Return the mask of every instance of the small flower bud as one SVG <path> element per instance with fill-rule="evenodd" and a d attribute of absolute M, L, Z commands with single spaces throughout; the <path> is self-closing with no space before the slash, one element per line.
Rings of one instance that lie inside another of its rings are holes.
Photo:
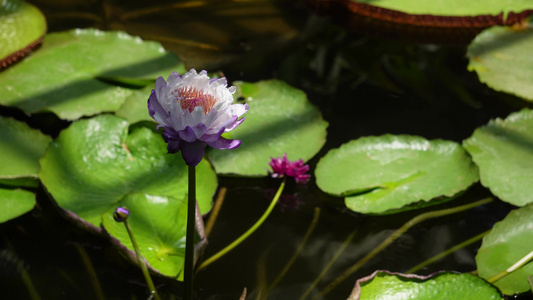
<path fill-rule="evenodd" d="M 114 220 L 117 222 L 123 222 L 127 219 L 129 215 L 129 211 L 127 208 L 123 207 L 119 207 L 114 211 L 113 216 Z"/>

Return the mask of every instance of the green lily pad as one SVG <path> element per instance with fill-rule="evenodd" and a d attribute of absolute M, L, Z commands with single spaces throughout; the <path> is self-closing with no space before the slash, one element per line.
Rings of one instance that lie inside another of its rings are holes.
<path fill-rule="evenodd" d="M 44 155 L 46 148 L 52 139 L 38 130 L 30 128 L 27 124 L 10 118 L 0 117 L 0 157 L 2 157 L 2 162 L 0 165 L 0 181 L 2 184 L 31 186 L 35 186 L 39 168 L 39 159 Z"/>
<path fill-rule="evenodd" d="M 487 279 L 507 269 L 513 265 L 519 260 L 533 250 L 533 203 L 512 211 L 501 221 L 496 223 L 490 233 L 485 236 L 481 246 L 476 257 L 476 261 L 479 276 Z M 530 288 L 527 276 L 533 276 L 533 264 L 529 263 L 521 268 L 494 283 L 504 294 L 509 295 L 516 293 L 527 292 Z"/>
<path fill-rule="evenodd" d="M 104 112 L 110 112 L 118 110 L 133 90 L 111 84 L 110 81 L 141 86 L 151 84 L 160 75 L 166 75 L 174 70 L 183 72 L 184 68 L 179 59 L 173 54 L 165 51 L 159 43 L 144 41 L 137 37 L 133 37 L 123 32 L 105 32 L 94 29 L 78 30 L 49 34 L 44 38 L 42 48 L 30 57 L 0 74 L 0 104 L 20 108 L 27 113 L 43 111 L 51 111 L 63 119 L 73 120 L 83 116 L 89 116 Z"/>
<path fill-rule="evenodd" d="M 425 300 L 435 300 L 439 299 L 446 300 L 452 299 L 457 300 L 488 300 L 503 299 L 498 290 L 482 279 L 471 274 L 465 273 L 461 274 L 448 272 L 441 272 L 428 276 L 423 276 L 408 274 L 393 273 L 386 271 L 377 271 L 369 276 L 362 278 L 357 281 L 354 289 L 348 300 L 372 300 L 376 299 L 385 300 L 405 300 L 410 299 Z"/>
<path fill-rule="evenodd" d="M 533 101 L 533 64 L 533 58 L 531 54 L 533 51 L 533 28 L 529 27 L 525 29 L 516 30 L 510 27 L 491 27 L 478 35 L 468 47 L 467 56 L 469 60 L 468 70 L 476 72 L 480 81 L 485 83 L 490 87 L 495 90 L 513 94 L 529 101 Z"/>
<path fill-rule="evenodd" d="M 40 162 L 42 167 L 39 176 L 48 191 L 61 207 L 76 214 L 80 218 L 99 228 L 101 221 L 101 215 L 117 205 L 124 197 L 132 193 L 146 193 L 152 195 L 168 196 L 180 199 L 187 195 L 188 169 L 180 154 L 169 155 L 161 135 L 145 127 L 138 127 L 129 134 L 127 120 L 111 115 L 104 115 L 76 122 L 62 132 L 56 140 L 51 143 L 45 155 Z M 201 212 L 210 211 L 212 199 L 217 186 L 216 175 L 207 162 L 203 161 L 196 167 L 197 179 L 197 198 Z"/>
<path fill-rule="evenodd" d="M 320 111 L 309 102 L 303 92 L 277 80 L 270 80 L 254 83 L 247 83 L 243 82 L 235 83 L 238 89 L 236 95 L 243 98 L 250 107 L 248 112 L 244 115 L 246 119 L 242 125 L 225 135 L 226 138 L 241 140 L 241 145 L 235 150 L 223 150 L 209 149 L 208 155 L 215 169 L 218 174 L 233 174 L 245 176 L 268 176 L 268 165 L 271 157 L 279 157 L 286 153 L 291 160 L 302 159 L 306 161 L 313 157 L 325 143 L 327 122 L 323 120 Z"/>
<path fill-rule="evenodd" d="M 19 189 L 13 190 L 0 188 L 0 223 L 8 221 L 26 213 L 32 210 L 36 203 L 35 196 L 32 192 L 27 191 Z"/>
<path fill-rule="evenodd" d="M 0 46 L 0 68 L 5 67 L 24 55 L 40 42 L 41 38 L 46 34 L 47 27 L 45 18 L 38 8 L 25 2 L 17 0 L 5 0 L 0 3 Z"/>
<path fill-rule="evenodd" d="M 364 3 L 388 9 L 395 10 L 410 14 L 448 16 L 465 16 L 488 15 L 498 15 L 503 12 L 506 15 L 511 12 L 518 13 L 529 9 L 533 9 L 533 4 L 528 0 L 516 0 L 503 2 L 499 0 L 475 1 L 449 0 L 434 1 L 414 0 L 352 0 L 353 2 Z"/>
<path fill-rule="evenodd" d="M 490 189 L 492 193 L 502 200 L 518 206 L 522 206 L 533 201 L 531 197 L 533 190 L 533 182 L 530 176 L 530 171 L 533 166 L 533 110 L 525 109 L 521 111 L 510 114 L 505 120 L 499 119 L 492 120 L 486 125 L 475 130 L 472 136 L 463 141 L 463 145 L 479 168 L 481 184 Z"/>
<path fill-rule="evenodd" d="M 345 196 L 345 203 L 348 208 L 354 211 L 364 213 L 379 213 L 390 212 L 420 201 L 429 201 L 439 196 L 451 197 L 464 190 L 478 180 L 478 171 L 468 155 L 460 145 L 452 141 L 438 140 L 429 141 L 421 137 L 404 135 L 385 135 L 377 137 L 365 137 L 348 142 L 339 148 L 330 150 L 318 163 L 315 171 L 316 181 L 319 188 L 328 193 L 338 196 Z"/>
<path fill-rule="evenodd" d="M 147 105 L 147 101 L 152 89 L 155 88 L 153 84 L 145 87 L 139 90 L 134 91 L 126 100 L 122 106 L 115 112 L 116 115 L 125 118 L 131 124 L 141 121 L 146 121 L 155 122 L 149 115 Z"/>
<path fill-rule="evenodd" d="M 141 253 L 151 266 L 161 274 L 172 277 L 177 277 L 180 273 L 179 280 L 183 280 L 183 267 L 185 254 L 186 234 L 187 204 L 186 198 L 182 199 L 144 194 L 129 194 L 116 205 L 126 207 L 131 211 L 127 221 L 132 231 Z M 113 218 L 113 213 L 117 207 L 112 207 L 104 214 L 103 223 L 104 229 L 127 248 L 131 258 L 137 263 L 132 243 L 124 224 L 116 222 Z"/>

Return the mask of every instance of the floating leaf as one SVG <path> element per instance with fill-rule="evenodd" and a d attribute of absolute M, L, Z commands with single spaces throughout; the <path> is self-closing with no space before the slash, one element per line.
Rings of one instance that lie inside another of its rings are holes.
<path fill-rule="evenodd" d="M 141 121 L 147 121 L 154 122 L 152 118 L 149 116 L 147 102 L 148 98 L 150 95 L 151 91 L 154 87 L 154 85 L 148 85 L 142 89 L 134 91 L 131 95 L 127 97 L 124 103 L 115 113 L 116 115 L 127 119 L 130 124 L 132 124 Z"/>
<path fill-rule="evenodd" d="M 179 280 L 183 279 L 183 268 L 185 253 L 187 206 L 186 198 L 178 199 L 170 197 L 156 196 L 145 194 L 127 194 L 116 206 L 128 207 L 130 214 L 127 220 L 136 240 L 141 253 L 151 266 L 163 275 L 175 277 L 180 273 Z M 123 223 L 117 223 L 113 218 L 113 213 L 117 207 L 112 207 L 104 214 L 103 223 L 105 230 L 118 240 L 129 249 L 131 257 L 135 257 L 134 249 L 127 231 Z"/>
<path fill-rule="evenodd" d="M 478 171 L 468 155 L 459 144 L 451 141 L 437 140 L 429 141 L 421 137 L 404 135 L 385 135 L 377 137 L 364 137 L 347 143 L 336 149 L 331 150 L 318 162 L 315 173 L 318 187 L 328 193 L 339 196 L 346 196 L 345 201 L 346 206 L 354 211 L 364 213 L 382 213 L 391 210 L 395 210 L 422 200 L 426 202 L 440 196 L 451 197 L 464 190 L 478 180 Z"/>
<path fill-rule="evenodd" d="M 2 223 L 15 218 L 23 214 L 32 210 L 35 205 L 35 195 L 31 192 L 23 190 L 18 189 L 14 190 L 4 189 L 0 188 L 0 223 Z"/>
<path fill-rule="evenodd" d="M 377 271 L 369 276 L 362 278 L 357 281 L 354 289 L 347 300 L 375 300 L 373 299 L 388 300 L 428 299 L 481 300 L 503 299 L 497 289 L 482 279 L 471 274 L 466 273 L 462 274 L 447 272 L 441 272 L 427 276 L 423 276 L 408 274 L 393 273 L 386 271 Z"/>
<path fill-rule="evenodd" d="M 512 12 L 516 13 L 533 8 L 533 4 L 527 0 L 513 0 L 503 3 L 498 0 L 489 0 L 481 2 L 475 1 L 465 2 L 461 0 L 443 0 L 435 2 L 422 1 L 418 0 L 378 0 L 350 0 L 353 2 L 371 4 L 378 7 L 399 11 L 411 14 L 446 16 L 465 16 L 488 15 L 498 15 L 503 12 L 506 15 Z"/>
<path fill-rule="evenodd" d="M 501 221 L 496 223 L 490 233 L 485 236 L 481 246 L 476 257 L 476 262 L 479 276 L 487 279 L 509 268 L 519 260 L 533 250 L 533 203 L 512 211 Z M 533 264 L 529 263 L 521 268 L 494 283 L 504 294 L 509 295 L 528 291 L 530 288 L 528 280 L 528 276 L 533 275 Z"/>
<path fill-rule="evenodd" d="M 533 13 L 533 4 L 528 0 L 516 0 L 502 1 L 496 0 L 480 1 L 445 0 L 437 1 L 401 0 L 305 0 L 311 8 L 322 14 L 328 13 L 333 14 L 350 29 L 364 34 L 373 33 L 389 36 L 397 39 L 439 43 L 464 44 L 468 43 L 477 33 L 486 28 L 497 25 L 511 25 L 519 23 Z"/>
<path fill-rule="evenodd" d="M 175 55 L 165 51 L 159 43 L 145 41 L 122 32 L 104 32 L 94 29 L 78 30 L 50 34 L 45 37 L 42 48 L 30 57 L 0 74 L 0 104 L 19 107 L 27 113 L 43 111 L 52 111 L 63 119 L 73 120 L 85 116 L 118 110 L 133 90 L 109 84 L 110 81 L 143 86 L 152 83 L 160 75 L 167 75 L 173 70 L 184 71 L 183 66 Z"/>
<path fill-rule="evenodd" d="M 38 8 L 25 2 L 17 0 L 5 0 L 0 3 L 0 46 L 0 69 L 9 65 L 26 55 L 35 47 L 39 44 L 46 31 L 46 22 L 45 18 Z"/>
<path fill-rule="evenodd" d="M 62 208 L 73 212 L 83 219 L 96 227 L 100 226 L 102 214 L 115 206 L 126 196 L 132 193 L 146 193 L 152 195 L 168 196 L 180 199 L 187 194 L 187 167 L 180 155 L 168 155 L 165 143 L 160 135 L 143 126 L 128 134 L 128 124 L 126 120 L 112 115 L 103 115 L 97 117 L 76 122 L 62 132 L 56 140 L 51 143 L 45 155 L 40 161 L 42 168 L 39 176 L 48 191 Z M 203 161 L 196 167 L 197 175 L 197 198 L 201 211 L 205 213 L 210 209 L 212 198 L 217 186 L 216 176 L 207 161 Z"/>
<path fill-rule="evenodd" d="M 519 96 L 529 101 L 533 101 L 533 86 L 531 83 L 533 80 L 533 58 L 530 53 L 533 53 L 533 28 L 529 27 L 525 29 L 516 30 L 510 27 L 492 27 L 479 34 L 468 47 L 467 56 L 469 60 L 468 70 L 475 71 L 478 75 L 480 81 L 485 83 L 494 90 L 501 91 Z"/>
<path fill-rule="evenodd" d="M 0 157 L 2 157 L 2 162 L 0 165 L 0 180 L 3 184 L 16 185 L 35 186 L 38 172 L 40 167 L 39 164 L 39 159 L 44 155 L 46 148 L 52 139 L 39 131 L 31 128 L 26 124 L 16 120 L 9 118 L 0 117 Z"/>
<path fill-rule="evenodd" d="M 465 148 L 472 156 L 472 160 L 479 166 L 481 183 L 490 189 L 492 193 L 502 200 L 518 206 L 522 206 L 533 201 L 531 197 L 533 190 L 533 182 L 530 172 L 533 167 L 533 110 L 525 109 L 521 111 L 510 114 L 505 120 L 499 119 L 492 120 L 486 125 L 475 130 L 472 136 L 462 142 Z"/>
<path fill-rule="evenodd" d="M 275 80 L 271 80 L 254 83 L 235 83 L 238 88 L 237 95 L 244 98 L 249 105 L 250 109 L 245 115 L 246 119 L 242 125 L 224 136 L 228 138 L 241 140 L 241 145 L 236 149 L 231 151 L 210 149 L 208 155 L 212 162 L 217 173 L 222 174 L 234 174 L 246 176 L 266 176 L 268 172 L 268 163 L 271 157 L 279 157 L 286 153 L 291 160 L 302 159 L 306 161 L 313 157 L 325 143 L 327 122 L 323 120 L 319 110 L 310 103 L 303 92 L 290 86 L 283 82 Z"/>

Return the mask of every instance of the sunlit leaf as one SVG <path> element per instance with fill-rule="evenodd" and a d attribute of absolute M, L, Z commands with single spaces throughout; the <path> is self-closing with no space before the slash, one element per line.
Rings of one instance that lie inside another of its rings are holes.
<path fill-rule="evenodd" d="M 491 232 L 483 238 L 483 241 L 476 257 L 476 261 L 479 276 L 487 279 L 507 269 L 513 265 L 519 260 L 533 250 L 533 205 L 531 204 L 512 211 L 501 221 L 495 224 Z M 533 264 L 529 263 L 516 271 L 499 280 L 494 283 L 504 294 L 509 295 L 528 291 L 530 288 L 527 276 L 533 276 Z"/>
<path fill-rule="evenodd" d="M 513 94 L 529 101 L 533 101 L 533 86 L 531 83 L 533 80 L 533 58 L 531 54 L 533 51 L 533 28 L 529 27 L 525 29 L 514 29 L 510 27 L 492 27 L 479 34 L 469 46 L 467 54 L 469 61 L 468 70 L 474 71 L 478 74 L 479 80 L 495 90 Z"/>
<path fill-rule="evenodd" d="M 511 12 L 517 13 L 529 9 L 533 9 L 533 4 L 528 0 L 514 0 L 503 2 L 499 0 L 489 0 L 481 2 L 477 1 L 447 0 L 436 1 L 406 0 L 351 0 L 352 2 L 365 3 L 380 7 L 412 14 L 447 16 L 465 16 L 488 15 L 497 15 L 501 13 L 507 14 Z"/>
<path fill-rule="evenodd" d="M 521 22 L 533 13 L 533 4 L 527 0 L 517 0 L 501 1 L 497 0 L 479 1 L 446 0 L 436 1 L 405 0 L 305 0 L 311 8 L 323 15 L 329 13 L 351 30 L 365 34 L 372 33 L 397 39 L 430 43 L 440 43 L 464 45 L 469 43 L 479 32 L 488 27 L 499 25 L 513 25 Z"/>
<path fill-rule="evenodd" d="M 25 55 L 34 47 L 38 44 L 46 32 L 46 20 L 42 13 L 34 6 L 25 2 L 17 0 L 3 0 L 0 4 L 0 69 L 12 63 Z"/>
<path fill-rule="evenodd" d="M 150 95 L 151 91 L 154 87 L 153 83 L 152 85 L 145 86 L 145 88 L 138 90 L 132 92 L 130 96 L 127 97 L 124 103 L 115 113 L 116 115 L 127 119 L 130 124 L 141 121 L 147 121 L 154 122 L 152 118 L 149 116 L 147 102 L 148 98 Z M 162 77 L 166 78 L 165 76 Z"/>
<path fill-rule="evenodd" d="M 407 205 L 416 204 L 414 208 L 420 207 L 419 201 L 427 202 L 442 196 L 451 197 L 464 190 L 478 180 L 478 171 L 468 155 L 460 145 L 452 141 L 438 140 L 430 141 L 420 137 L 404 135 L 385 135 L 377 137 L 364 137 L 347 143 L 336 149 L 330 150 L 318 163 L 315 173 L 318 187 L 328 193 L 338 196 L 345 196 L 345 205 L 353 211 L 364 213 L 381 213 L 399 209 Z"/>
<path fill-rule="evenodd" d="M 124 197 L 132 193 L 146 193 L 152 195 L 168 196 L 181 199 L 187 194 L 187 167 L 180 154 L 172 155 L 167 154 L 166 144 L 160 135 L 145 127 L 138 128 L 129 133 L 127 120 L 111 115 L 103 115 L 97 117 L 76 122 L 62 132 L 56 140 L 51 143 L 45 155 L 40 162 L 42 167 L 39 177 L 48 191 L 62 208 L 73 212 L 78 216 L 96 227 L 100 226 L 102 214 L 119 203 Z M 212 200 L 217 184 L 216 176 L 208 163 L 204 160 L 196 167 L 197 177 L 197 198 L 201 211 L 205 213 L 210 210 Z"/>
<path fill-rule="evenodd" d="M 164 275 L 174 277 L 180 275 L 178 279 L 182 280 L 185 251 L 187 208 L 186 198 L 180 199 L 136 193 L 127 195 L 116 205 L 128 208 L 130 214 L 127 219 L 139 247 L 141 253 L 153 268 Z M 103 215 L 103 224 L 107 232 L 120 241 L 121 244 L 127 247 L 130 256 L 135 257 L 133 245 L 124 224 L 116 222 L 113 218 L 113 213 L 116 207 L 112 207 Z"/>
<path fill-rule="evenodd" d="M 348 300 L 402 300 L 413 299 L 424 300 L 422 299 L 433 300 L 439 299 L 446 300 L 450 299 L 459 300 L 472 300 L 470 299 L 482 300 L 503 299 L 498 290 L 479 277 L 467 273 L 461 274 L 449 272 L 441 272 L 428 276 L 423 276 L 408 274 L 393 273 L 386 271 L 377 271 L 369 276 L 362 278 L 357 281 L 354 289 Z"/>
<path fill-rule="evenodd" d="M 217 150 L 211 149 L 208 153 L 209 157 L 212 162 L 217 173 L 222 174 L 234 174 L 246 176 L 266 176 L 268 172 L 268 164 L 271 157 L 279 157 L 286 153 L 291 160 L 302 159 L 306 161 L 313 157 L 325 143 L 327 122 L 323 120 L 320 111 L 307 100 L 306 96 L 303 92 L 277 80 L 271 80 L 254 83 L 237 83 L 238 90 L 236 94 L 244 99 L 249 105 L 249 111 L 244 115 L 246 119 L 242 125 L 227 134 L 227 138 L 241 140 L 241 145 L 236 150 Z"/>
<path fill-rule="evenodd" d="M 35 195 L 31 192 L 19 189 L 13 190 L 6 189 L 0 188 L 0 223 L 2 223 L 15 218 L 33 209 L 35 205 Z"/>
<path fill-rule="evenodd" d="M 123 32 L 104 32 L 94 29 L 78 30 L 50 34 L 45 37 L 42 48 L 30 57 L 0 74 L 0 104 L 19 107 L 27 113 L 46 111 L 53 112 L 63 119 L 73 120 L 83 116 L 89 116 L 104 112 L 116 111 L 132 93 L 132 89 L 116 86 L 114 82 L 124 84 L 142 86 L 150 84 L 160 75 L 167 76 L 172 71 L 184 71 L 183 66 L 175 55 L 165 51 L 159 43 L 146 41 L 130 36 Z"/>
<path fill-rule="evenodd" d="M 490 189 L 492 193 L 505 201 L 520 206 L 533 202 L 531 197 L 533 190 L 533 180 L 529 173 L 533 166 L 533 110 L 525 109 L 509 115 L 505 120 L 499 119 L 492 120 L 485 126 L 476 129 L 472 135 L 463 142 L 464 147 L 472 156 L 473 160 L 479 168 L 481 183 Z"/>

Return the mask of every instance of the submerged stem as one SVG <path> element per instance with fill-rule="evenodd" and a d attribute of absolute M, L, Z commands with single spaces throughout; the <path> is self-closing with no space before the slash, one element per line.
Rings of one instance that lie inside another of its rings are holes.
<path fill-rule="evenodd" d="M 220 251 L 206 260 L 199 266 L 198 271 L 206 267 L 236 247 L 255 231 L 259 227 L 261 226 L 272 211 L 275 205 L 278 201 L 280 197 L 285 186 L 285 178 L 281 184 L 271 202 L 269 206 L 258 221 L 242 235 L 237 239 Z"/>
<path fill-rule="evenodd" d="M 196 183 L 195 166 L 189 164 L 188 169 L 188 191 L 187 214 L 186 239 L 185 259 L 184 268 L 184 300 L 191 300 L 193 295 L 193 279 L 194 257 L 194 236 L 196 213 Z"/>
<path fill-rule="evenodd" d="M 423 213 L 413 218 L 403 225 L 373 250 L 360 260 L 353 265 L 341 275 L 338 277 L 321 291 L 320 295 L 324 296 L 332 290 L 339 284 L 383 250 L 409 229 L 419 223 L 426 220 L 447 215 L 464 211 L 493 201 L 493 199 L 489 197 L 472 203 L 456 207 L 434 211 Z"/>
<path fill-rule="evenodd" d="M 206 238 L 209 236 L 218 216 L 218 214 L 221 208 L 226 195 L 227 189 L 226 187 L 221 187 L 223 188 L 220 188 L 219 192 L 212 210 L 211 211 L 210 216 L 206 224 L 205 228 L 205 232 Z"/>
<path fill-rule="evenodd" d="M 266 294 L 268 295 L 279 282 L 287 273 L 294 262 L 300 254 L 308 240 L 311 234 L 314 230 L 318 221 L 320 214 L 320 208 L 315 207 L 314 216 L 312 221 L 309 227 L 302 240 L 298 246 L 294 254 L 284 268 L 273 282 L 267 287 Z"/>
<path fill-rule="evenodd" d="M 432 263 L 441 259 L 448 255 L 473 243 L 480 240 L 492 230 L 488 230 L 471 238 L 457 245 L 438 254 L 426 260 L 407 271 L 404 273 L 408 274 L 413 273 Z"/>
<path fill-rule="evenodd" d="M 306 291 L 301 297 L 300 300 L 304 300 L 307 296 L 315 287 L 337 260 L 344 251 L 354 237 L 355 237 L 357 230 L 354 230 L 346 239 L 343 243 L 341 247 L 339 248 L 333 257 L 328 263 L 318 276 L 311 284 Z"/>

